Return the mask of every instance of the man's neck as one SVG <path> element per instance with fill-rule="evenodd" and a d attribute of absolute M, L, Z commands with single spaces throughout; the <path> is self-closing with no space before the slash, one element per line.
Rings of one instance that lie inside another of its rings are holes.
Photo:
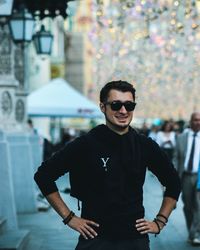
<path fill-rule="evenodd" d="M 106 124 L 108 127 L 110 129 L 114 132 L 120 135 L 126 134 L 129 130 L 129 126 L 125 127 L 126 128 L 120 127 L 118 127 L 111 124 L 107 121 Z"/>

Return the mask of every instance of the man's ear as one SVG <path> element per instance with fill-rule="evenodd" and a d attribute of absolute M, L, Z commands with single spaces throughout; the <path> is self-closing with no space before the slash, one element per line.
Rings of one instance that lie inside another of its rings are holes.
<path fill-rule="evenodd" d="M 102 112 L 105 113 L 105 106 L 101 101 L 99 105 Z"/>

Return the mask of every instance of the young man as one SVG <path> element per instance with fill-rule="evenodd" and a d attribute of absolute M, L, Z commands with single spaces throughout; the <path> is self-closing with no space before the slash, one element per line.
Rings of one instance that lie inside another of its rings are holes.
<path fill-rule="evenodd" d="M 100 125 L 93 129 L 87 134 L 76 139 L 60 151 L 47 161 L 42 163 L 35 175 L 35 179 L 41 190 L 51 205 L 63 219 L 63 222 L 73 229 L 80 233 L 80 238 L 76 250 L 85 249 L 98 250 L 126 249 L 149 250 L 149 244 L 148 233 L 158 234 L 166 224 L 169 216 L 171 212 L 174 208 L 180 192 L 180 182 L 176 171 L 171 163 L 155 142 L 148 138 L 139 134 L 132 128 L 129 125 L 133 117 L 133 112 L 136 105 L 135 100 L 135 90 L 132 85 L 124 81 L 114 81 L 106 84 L 102 89 L 100 93 L 100 109 L 105 114 L 106 125 Z M 147 166 L 155 174 L 166 189 L 161 207 L 154 221 L 148 221 L 144 218 L 143 195 L 143 187 L 145 176 Z M 81 217 L 76 216 L 64 202 L 61 198 L 55 184 L 55 179 L 69 171 L 71 186 L 71 195 L 82 201 L 82 206 Z"/>

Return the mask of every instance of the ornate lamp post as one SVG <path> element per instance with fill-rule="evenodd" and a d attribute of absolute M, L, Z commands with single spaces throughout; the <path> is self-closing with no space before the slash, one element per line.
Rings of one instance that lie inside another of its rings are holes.
<path fill-rule="evenodd" d="M 51 53 L 52 48 L 53 36 L 49 31 L 46 31 L 44 25 L 42 25 L 40 31 L 37 32 L 33 37 L 33 39 L 37 54 L 50 55 Z"/>
<path fill-rule="evenodd" d="M 9 23 L 10 29 L 14 42 L 18 43 L 22 43 L 31 42 L 32 38 L 34 25 L 35 21 L 31 13 L 29 13 L 27 9 L 23 6 L 25 5 L 21 5 L 19 9 L 19 11 L 15 11 L 12 16 Z"/>
<path fill-rule="evenodd" d="M 0 1 L 0 25 L 3 30 L 5 24 L 6 24 L 9 17 L 10 15 L 11 17 L 13 6 L 13 0 L 3 0 L 5 1 Z"/>
<path fill-rule="evenodd" d="M 7 17 L 11 15 L 12 11 L 13 4 L 13 0 L 3 0 L 5 1 L 0 1 L 0 18 L 3 17 Z"/>

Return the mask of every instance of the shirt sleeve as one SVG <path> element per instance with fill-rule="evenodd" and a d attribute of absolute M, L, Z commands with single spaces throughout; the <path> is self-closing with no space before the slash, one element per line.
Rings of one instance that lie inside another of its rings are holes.
<path fill-rule="evenodd" d="M 162 185 L 166 187 L 166 189 L 164 195 L 166 197 L 170 197 L 175 199 L 178 200 L 179 194 L 180 196 L 181 186 L 180 179 L 177 172 L 172 163 L 167 156 L 166 153 L 162 151 L 156 142 L 155 142 L 149 138 L 147 142 L 147 164 L 148 168 L 158 179 Z"/>
<path fill-rule="evenodd" d="M 51 156 L 48 160 L 44 161 L 38 169 L 34 176 L 34 179 L 38 186 L 44 196 L 46 196 L 51 193 L 58 191 L 58 189 L 55 181 L 60 177 L 66 173 L 70 171 L 71 168 L 76 167 L 78 163 L 79 165 L 78 159 L 79 159 L 78 155 L 81 151 L 80 152 L 81 147 L 82 149 L 83 139 L 80 137 L 69 143 L 63 148 Z"/>

